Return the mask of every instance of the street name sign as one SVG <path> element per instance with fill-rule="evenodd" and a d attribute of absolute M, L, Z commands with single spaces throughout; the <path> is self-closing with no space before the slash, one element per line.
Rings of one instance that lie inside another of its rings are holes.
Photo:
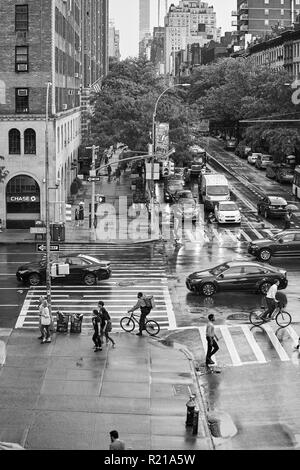
<path fill-rule="evenodd" d="M 46 252 L 47 249 L 46 244 L 37 244 L 36 248 L 37 252 Z M 50 248 L 50 252 L 58 252 L 60 249 L 60 245 L 51 245 Z"/>
<path fill-rule="evenodd" d="M 91 177 L 91 176 L 87 178 L 87 181 L 90 182 L 100 182 L 100 176 Z"/>

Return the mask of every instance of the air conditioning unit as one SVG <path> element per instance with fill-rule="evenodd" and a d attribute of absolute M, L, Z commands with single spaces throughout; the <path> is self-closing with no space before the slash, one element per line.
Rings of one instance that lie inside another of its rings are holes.
<path fill-rule="evenodd" d="M 79 73 L 75 72 L 74 76 L 75 78 L 79 78 Z"/>
<path fill-rule="evenodd" d="M 74 95 L 74 90 L 68 90 L 68 95 Z"/>
<path fill-rule="evenodd" d="M 25 97 L 23 96 L 28 96 L 28 89 L 18 89 L 17 94 L 19 95 L 17 96 Z"/>
<path fill-rule="evenodd" d="M 67 110 L 68 109 L 68 105 L 67 104 L 63 104 L 62 106 L 63 110 Z"/>
<path fill-rule="evenodd" d="M 27 72 L 28 70 L 28 64 L 23 64 L 19 63 L 21 64 L 17 64 L 17 71 L 20 72 Z"/>

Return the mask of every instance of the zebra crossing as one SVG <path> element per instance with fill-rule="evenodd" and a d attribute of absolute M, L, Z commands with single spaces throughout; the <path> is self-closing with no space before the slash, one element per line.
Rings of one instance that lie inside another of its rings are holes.
<path fill-rule="evenodd" d="M 226 367 L 234 367 L 247 366 L 257 364 L 266 364 L 277 359 L 282 362 L 290 362 L 299 367 L 300 361 L 299 351 L 295 351 L 294 346 L 298 344 L 298 339 L 300 335 L 300 330 L 298 331 L 291 325 L 286 328 L 277 328 L 270 324 L 266 324 L 261 327 L 255 327 L 249 324 L 240 324 L 236 325 L 215 325 L 215 330 L 216 334 L 219 339 L 219 350 L 213 358 L 216 365 Z M 206 331 L 206 326 L 196 328 L 199 335 L 200 356 L 204 358 L 207 350 Z M 183 327 L 178 330 L 196 329 L 194 327 Z"/>
<path fill-rule="evenodd" d="M 183 229 L 183 240 L 194 243 L 215 243 L 222 244 L 222 246 L 227 245 L 231 246 L 235 244 L 247 243 L 259 239 L 268 238 L 276 234 L 282 230 L 278 229 L 263 229 L 253 226 L 242 226 L 237 228 L 213 227 L 203 227 L 205 228 L 196 227 L 193 229 Z"/>
<path fill-rule="evenodd" d="M 96 286 L 53 285 L 51 292 L 53 315 L 58 309 L 69 315 L 79 313 L 84 314 L 82 330 L 91 330 L 91 316 L 93 308 L 96 308 L 99 300 L 103 300 L 112 320 L 113 331 L 120 331 L 120 320 L 137 301 L 137 294 L 140 290 L 146 295 L 154 295 L 156 306 L 151 313 L 151 318 L 155 319 L 160 325 L 162 330 L 167 329 L 176 325 L 174 312 L 168 288 L 163 256 L 154 248 L 136 245 L 109 245 L 102 244 L 92 245 L 77 243 L 66 245 L 61 245 L 60 253 L 83 252 L 87 255 L 92 255 L 111 261 L 112 273 L 111 278 L 101 282 Z M 38 328 L 38 313 L 39 297 L 46 294 L 46 286 L 37 286 L 29 289 L 16 324 L 16 328 Z"/>

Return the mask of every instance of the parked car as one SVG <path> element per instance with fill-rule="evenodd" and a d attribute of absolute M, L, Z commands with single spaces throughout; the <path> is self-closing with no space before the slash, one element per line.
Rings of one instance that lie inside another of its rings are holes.
<path fill-rule="evenodd" d="M 67 255 L 59 256 L 59 264 L 69 265 L 69 274 L 65 274 L 60 276 L 51 274 L 52 278 L 58 281 L 74 282 L 90 286 L 95 285 L 98 280 L 102 280 L 109 279 L 111 275 L 111 267 L 109 261 L 105 261 L 97 257 L 83 254 L 71 254 Z M 24 264 L 17 269 L 16 276 L 19 281 L 32 286 L 36 286 L 46 281 L 46 260 L 42 258 L 42 260 Z"/>
<path fill-rule="evenodd" d="M 258 239 L 251 242 L 248 246 L 248 253 L 255 256 L 258 260 L 263 261 L 269 261 L 273 257 L 300 257 L 300 230 L 289 230 L 277 233 L 277 234 L 264 239 Z"/>
<path fill-rule="evenodd" d="M 219 224 L 226 223 L 241 223 L 241 215 L 240 211 L 238 207 L 234 201 L 227 201 L 225 202 L 218 202 L 215 207 L 214 212 L 215 217 L 217 221 Z"/>
<path fill-rule="evenodd" d="M 258 156 L 262 154 L 254 152 L 252 154 L 252 152 L 248 154 L 247 160 L 249 164 L 251 164 L 255 165 L 256 161 Z"/>
<path fill-rule="evenodd" d="M 280 183 L 287 183 L 291 184 L 293 183 L 294 175 L 294 167 L 284 164 L 283 164 L 277 169 L 276 176 L 276 180 Z"/>
<path fill-rule="evenodd" d="M 220 291 L 254 291 L 258 293 L 265 294 L 276 279 L 280 281 L 279 289 L 284 289 L 288 286 L 287 273 L 285 270 L 258 262 L 238 261 L 232 261 L 226 262 L 213 268 L 195 272 L 189 275 L 186 280 L 186 287 L 192 292 L 196 292 L 205 296 L 211 296 Z"/>
<path fill-rule="evenodd" d="M 171 176 L 166 178 L 165 177 L 164 186 L 164 201 L 167 203 L 173 203 L 174 201 L 174 196 L 177 190 L 182 190 L 184 186 L 184 182 L 181 176 Z"/>
<path fill-rule="evenodd" d="M 235 153 L 235 154 L 241 158 L 242 158 L 246 159 L 251 151 L 251 147 L 244 145 L 246 144 L 241 143 L 240 142 L 236 148 Z"/>
<path fill-rule="evenodd" d="M 287 212 L 287 207 L 288 203 L 287 202 L 284 198 L 280 197 L 272 196 L 265 196 L 258 202 L 257 207 L 258 215 L 263 215 L 266 219 L 270 217 L 284 217 Z"/>
<path fill-rule="evenodd" d="M 235 150 L 237 145 L 237 143 L 236 139 L 232 138 L 226 141 L 224 146 L 225 150 Z"/>
<path fill-rule="evenodd" d="M 261 169 L 266 169 L 267 165 L 273 162 L 273 156 L 266 154 L 259 154 L 257 158 L 255 164 L 256 168 Z"/>

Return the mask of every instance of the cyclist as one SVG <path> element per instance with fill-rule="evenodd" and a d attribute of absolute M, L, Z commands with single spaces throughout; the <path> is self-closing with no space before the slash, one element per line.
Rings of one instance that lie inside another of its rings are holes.
<path fill-rule="evenodd" d="M 264 312 L 261 318 L 265 321 L 270 321 L 273 313 L 278 303 L 278 301 L 276 298 L 277 291 L 280 284 L 280 280 L 276 280 L 267 292 L 266 297 L 267 308 Z"/>
<path fill-rule="evenodd" d="M 131 308 L 128 312 L 128 313 L 132 313 L 136 310 L 140 308 L 141 313 L 140 317 L 139 326 L 139 331 L 140 332 L 135 335 L 142 336 L 142 332 L 145 328 L 145 321 L 146 317 L 150 312 L 152 308 L 148 306 L 147 307 L 146 298 L 141 291 L 137 294 L 138 300 L 138 301 L 135 306 Z"/>

